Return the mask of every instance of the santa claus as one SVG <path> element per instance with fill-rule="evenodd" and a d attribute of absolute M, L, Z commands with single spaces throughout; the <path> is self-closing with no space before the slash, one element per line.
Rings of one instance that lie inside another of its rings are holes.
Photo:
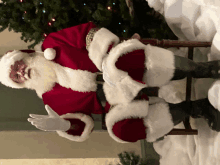
<path fill-rule="evenodd" d="M 64 29 L 60 31 L 48 34 L 41 46 L 41 51 L 27 50 L 16 50 L 6 53 L 0 60 L 0 65 L 1 71 L 0 82 L 8 87 L 17 88 L 26 88 L 35 90 L 37 94 L 44 102 L 48 115 L 42 115 L 30 114 L 28 121 L 38 129 L 46 131 L 55 131 L 61 136 L 70 140 L 80 142 L 85 141 L 93 131 L 94 126 L 94 122 L 91 114 L 102 114 L 103 110 L 107 113 L 105 121 L 109 135 L 115 140 L 120 143 L 136 142 L 138 140 L 145 139 L 150 143 L 165 135 L 172 130 L 175 125 L 180 123 L 184 118 L 190 115 L 194 117 L 203 117 L 208 120 L 210 125 L 213 130 L 220 131 L 220 124 L 217 120 L 220 114 L 209 102 L 207 98 L 191 102 L 191 107 L 190 111 L 186 102 L 175 104 L 168 103 L 164 101 L 158 102 L 150 102 L 147 95 L 150 87 L 160 87 L 155 96 L 163 96 L 163 86 L 171 81 L 185 78 L 189 73 L 195 78 L 219 78 L 220 61 L 216 61 L 205 63 L 196 63 L 190 60 L 174 55 L 171 51 L 161 48 L 149 45 L 144 45 L 136 38 L 131 39 L 120 43 L 118 37 L 105 28 L 97 28 L 95 24 L 90 22 L 84 24 Z"/>

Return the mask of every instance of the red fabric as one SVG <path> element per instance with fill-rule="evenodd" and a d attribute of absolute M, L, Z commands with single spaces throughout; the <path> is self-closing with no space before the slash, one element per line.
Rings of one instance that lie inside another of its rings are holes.
<path fill-rule="evenodd" d="M 122 120 L 114 124 L 113 128 L 112 129 L 113 133 L 119 138 L 124 141 L 131 142 L 135 142 L 142 139 L 146 139 L 146 127 L 144 126 L 143 119 L 124 119 L 126 120 Z"/>
<path fill-rule="evenodd" d="M 128 72 L 129 76 L 130 76 L 135 80 L 143 83 L 145 82 L 142 82 L 143 75 L 145 70 L 145 57 L 144 50 L 135 50 L 135 51 L 122 55 L 124 56 L 119 57 L 118 61 L 116 62 L 116 66 L 117 68 L 126 72 Z"/>
<path fill-rule="evenodd" d="M 71 135 L 81 136 L 83 132 L 85 127 L 85 123 L 78 119 L 71 119 L 65 118 L 65 120 L 67 120 L 71 122 L 71 129 L 70 129 L 67 131 L 66 132 Z"/>
<path fill-rule="evenodd" d="M 114 44 L 115 43 L 111 43 L 108 49 L 107 53 L 109 53 L 112 48 Z"/>

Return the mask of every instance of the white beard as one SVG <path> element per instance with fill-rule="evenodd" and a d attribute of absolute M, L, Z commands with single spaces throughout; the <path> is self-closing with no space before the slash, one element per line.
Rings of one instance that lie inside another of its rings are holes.
<path fill-rule="evenodd" d="M 23 60 L 27 65 L 28 66 L 26 69 L 27 71 L 30 67 L 31 70 L 30 75 L 31 78 L 25 81 L 24 84 L 26 88 L 36 90 L 37 94 L 41 96 L 41 94 L 47 91 L 53 87 L 57 81 L 57 78 L 56 73 L 53 66 L 53 62 L 49 61 L 46 59 L 40 54 L 35 53 L 32 57 L 29 57 L 23 59 Z"/>

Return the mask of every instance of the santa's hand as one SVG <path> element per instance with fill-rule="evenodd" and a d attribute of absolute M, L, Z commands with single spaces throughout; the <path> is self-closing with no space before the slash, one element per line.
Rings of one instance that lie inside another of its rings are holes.
<path fill-rule="evenodd" d="M 31 115 L 29 116 L 33 118 L 28 118 L 28 121 L 37 128 L 44 131 L 65 131 L 69 130 L 71 125 L 70 122 L 64 119 L 60 118 L 60 116 L 47 105 L 45 105 L 45 109 L 47 110 L 48 114 L 49 115 L 43 115 L 29 114 Z"/>

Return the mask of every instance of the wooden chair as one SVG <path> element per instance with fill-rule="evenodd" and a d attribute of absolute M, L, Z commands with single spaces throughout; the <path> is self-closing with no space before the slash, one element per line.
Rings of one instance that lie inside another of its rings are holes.
<path fill-rule="evenodd" d="M 211 47 L 212 42 L 205 42 L 191 41 L 187 41 L 169 40 L 162 40 L 162 41 L 155 39 L 147 38 L 145 39 L 141 39 L 140 41 L 146 45 L 149 44 L 160 47 L 164 48 L 177 47 L 175 48 L 184 47 L 188 47 L 188 58 L 192 60 L 193 60 L 193 51 L 194 47 Z M 192 129 L 189 121 L 189 117 L 188 117 L 183 121 L 185 128 L 186 129 L 174 129 L 170 131 L 167 135 L 198 135 L 198 130 L 196 130 Z M 191 91 L 192 77 L 188 76 L 187 78 L 186 93 L 186 101 L 188 101 L 189 102 L 191 98 Z M 102 128 L 103 130 L 107 130 L 105 123 L 105 113 L 103 113 L 102 116 Z M 121 42 L 123 40 L 127 40 L 124 38 L 120 38 Z"/>

